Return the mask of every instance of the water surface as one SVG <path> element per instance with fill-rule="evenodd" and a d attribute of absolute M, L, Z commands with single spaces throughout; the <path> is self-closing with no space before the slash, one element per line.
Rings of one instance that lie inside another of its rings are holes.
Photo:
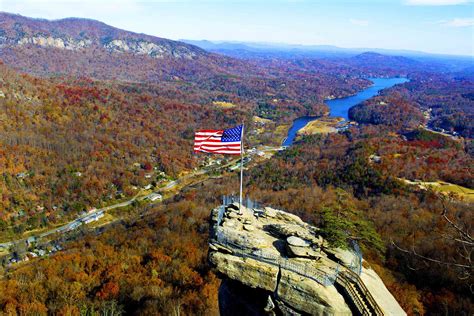
<path fill-rule="evenodd" d="M 410 80 L 404 78 L 369 78 L 373 83 L 373 85 L 361 91 L 355 95 L 343 98 L 330 100 L 326 100 L 325 103 L 330 109 L 329 117 L 341 117 L 347 120 L 349 119 L 348 114 L 350 108 L 378 94 L 379 91 L 393 86 L 397 84 L 405 83 Z M 312 121 L 318 118 L 314 116 L 303 116 L 294 120 L 286 138 L 282 145 L 284 146 L 288 146 L 292 145 L 298 131 Z"/>
<path fill-rule="evenodd" d="M 348 97 L 330 100 L 325 101 L 325 104 L 329 107 L 330 111 L 330 117 L 341 117 L 347 120 L 349 119 L 348 114 L 350 108 L 378 94 L 379 91 L 393 86 L 397 84 L 405 83 L 409 80 L 405 78 L 369 78 L 374 84 L 368 88 L 359 92 L 355 95 Z"/>

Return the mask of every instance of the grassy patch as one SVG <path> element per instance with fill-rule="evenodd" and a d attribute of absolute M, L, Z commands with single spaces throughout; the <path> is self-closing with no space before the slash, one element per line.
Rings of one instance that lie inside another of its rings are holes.
<path fill-rule="evenodd" d="M 232 108 L 236 106 L 236 105 L 230 102 L 220 101 L 213 101 L 213 105 L 215 105 L 221 108 Z"/>
<path fill-rule="evenodd" d="M 301 135 L 324 134 L 333 133 L 337 132 L 336 127 L 337 126 L 339 122 L 343 120 L 342 118 L 322 118 L 314 120 L 308 123 L 305 127 L 298 131 L 298 134 Z"/>
<path fill-rule="evenodd" d="M 430 189 L 437 192 L 448 195 L 451 194 L 455 194 L 465 201 L 470 202 L 470 203 L 474 202 L 474 190 L 469 188 L 454 184 L 446 182 L 441 181 L 429 182 L 421 181 L 417 181 L 403 180 L 409 184 L 416 185 L 422 189 Z"/>
<path fill-rule="evenodd" d="M 273 134 L 274 134 L 274 138 L 280 140 L 279 143 L 280 145 L 286 137 L 287 137 L 290 126 L 289 124 L 283 124 L 285 125 L 281 125 L 277 126 Z"/>
<path fill-rule="evenodd" d="M 268 119 L 257 116 L 253 116 L 253 121 L 256 123 L 268 124 L 273 123 L 273 121 Z"/>

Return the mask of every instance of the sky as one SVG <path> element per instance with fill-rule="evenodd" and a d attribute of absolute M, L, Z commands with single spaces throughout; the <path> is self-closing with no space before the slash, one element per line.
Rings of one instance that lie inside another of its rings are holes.
<path fill-rule="evenodd" d="M 159 0 L 153 1 L 117 0 L 65 0 L 57 1 L 35 0 L 0 0 L 0 11 L 20 14 L 25 16 L 50 19 L 58 19 L 68 17 L 79 17 L 96 19 L 113 26 L 132 31 L 172 39 L 189 39 L 198 40 L 263 42 L 314 45 L 332 45 L 348 48 L 378 48 L 415 50 L 436 53 L 474 56 L 474 0 L 320 0 Z"/>

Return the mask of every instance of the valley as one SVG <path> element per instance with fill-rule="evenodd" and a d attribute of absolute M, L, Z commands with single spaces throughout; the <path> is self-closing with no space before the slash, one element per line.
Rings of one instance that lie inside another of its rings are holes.
<path fill-rule="evenodd" d="M 326 49 L 311 50 L 234 47 L 207 49 L 188 43 L 120 29 L 95 20 L 79 18 L 47 20 L 0 12 L 0 279 L 0 314 L 123 315 L 218 315 L 222 275 L 208 261 L 208 249 L 212 231 L 209 222 L 210 212 L 222 203 L 222 196 L 239 196 L 239 157 L 192 152 L 195 132 L 204 129 L 228 129 L 245 122 L 244 197 L 263 207 L 275 208 L 314 227 L 329 248 L 347 249 L 356 240 L 364 257 L 364 269 L 371 268 L 407 315 L 468 314 L 474 309 L 472 301 L 472 191 L 474 187 L 474 110 L 472 62 L 468 57 L 403 55 L 369 51 Z M 363 286 L 341 279 L 333 281 L 338 286 L 358 286 L 359 297 Z M 257 218 L 246 219 L 261 228 Z M 371 297 L 359 299 L 361 306 Z"/>

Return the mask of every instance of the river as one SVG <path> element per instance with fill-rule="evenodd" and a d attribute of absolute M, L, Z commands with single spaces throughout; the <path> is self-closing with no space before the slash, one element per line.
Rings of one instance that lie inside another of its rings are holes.
<path fill-rule="evenodd" d="M 397 84 L 405 83 L 410 80 L 403 78 L 369 78 L 369 80 L 373 82 L 373 85 L 352 96 L 337 99 L 327 100 L 324 103 L 329 107 L 330 111 L 329 117 L 341 117 L 348 121 L 348 113 L 350 108 L 378 94 L 379 91 L 393 86 Z M 304 116 L 298 118 L 293 121 L 293 124 L 288 132 L 288 136 L 283 143 L 283 146 L 288 146 L 292 145 L 298 131 L 310 122 L 318 118 L 313 116 Z"/>

